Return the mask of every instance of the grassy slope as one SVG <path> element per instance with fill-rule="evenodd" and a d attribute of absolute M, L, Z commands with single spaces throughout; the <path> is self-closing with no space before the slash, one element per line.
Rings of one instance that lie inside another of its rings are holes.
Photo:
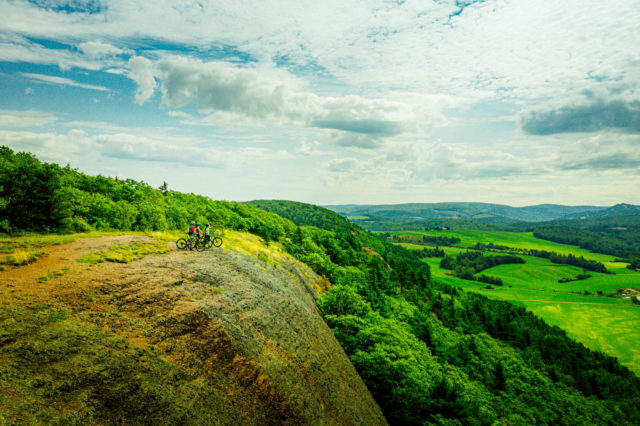
<path fill-rule="evenodd" d="M 558 279 L 572 277 L 582 273 L 582 269 L 573 266 L 552 264 L 549 260 L 524 255 L 525 265 L 502 265 L 483 271 L 484 274 L 500 277 L 506 284 L 502 287 L 496 287 L 492 290 L 485 289 L 485 284 L 463 280 L 449 275 L 449 271 L 439 268 L 440 258 L 424 259 L 431 267 L 433 278 L 468 290 L 478 292 L 490 297 L 521 303 L 551 324 L 556 325 L 568 331 L 570 335 L 590 348 L 615 356 L 625 365 L 640 375 L 640 349 L 637 344 L 640 339 L 640 307 L 622 299 L 581 294 L 586 290 L 593 294 L 600 290 L 605 294 L 615 293 L 616 289 L 629 287 L 640 288 L 640 275 L 625 268 L 626 264 L 613 262 L 614 257 L 595 253 L 573 246 L 564 245 L 534 238 L 531 233 L 514 233 L 510 232 L 457 230 L 446 232 L 399 232 L 393 234 L 423 234 L 460 237 L 460 247 L 471 247 L 477 242 L 498 244 L 518 248 L 531 248 L 581 256 L 602 262 L 616 275 L 610 275 L 591 272 L 591 279 L 558 284 Z M 447 247 L 445 252 L 455 254 L 465 248 Z M 422 248 L 408 244 L 402 244 L 409 248 Z"/>

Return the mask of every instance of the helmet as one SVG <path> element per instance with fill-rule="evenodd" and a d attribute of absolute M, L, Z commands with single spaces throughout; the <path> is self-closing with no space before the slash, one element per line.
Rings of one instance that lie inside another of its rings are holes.
<path fill-rule="evenodd" d="M 199 222 L 197 222 L 196 225 L 199 226 L 202 224 Z"/>
<path fill-rule="evenodd" d="M 196 224 L 194 220 L 193 222 L 192 220 L 191 225 L 195 225 Z"/>
<path fill-rule="evenodd" d="M 208 223 L 206 224 L 205 225 L 205 226 L 210 227 L 210 224 Z"/>

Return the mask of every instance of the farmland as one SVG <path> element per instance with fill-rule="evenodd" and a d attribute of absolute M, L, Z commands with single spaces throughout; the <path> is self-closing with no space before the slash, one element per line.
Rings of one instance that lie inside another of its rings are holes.
<path fill-rule="evenodd" d="M 443 247 L 445 253 L 453 255 L 469 249 L 478 243 L 499 245 L 517 249 L 530 249 L 552 251 L 566 255 L 571 254 L 602 262 L 612 274 L 589 272 L 589 279 L 559 283 L 558 280 L 572 278 L 584 272 L 581 268 L 569 265 L 554 264 L 547 259 L 518 254 L 525 260 L 526 264 L 506 264 L 487 269 L 483 273 L 499 278 L 504 282 L 504 286 L 488 286 L 484 283 L 460 279 L 452 275 L 450 271 L 440 268 L 440 258 L 427 258 L 423 260 L 430 265 L 434 279 L 493 298 L 520 303 L 550 323 L 566 330 L 570 335 L 590 348 L 615 356 L 625 365 L 640 375 L 640 350 L 637 344 L 640 339 L 640 306 L 617 294 L 619 288 L 631 288 L 640 289 L 640 274 L 627 269 L 625 263 L 615 262 L 615 257 L 591 252 L 574 246 L 560 244 L 535 238 L 531 233 L 523 233 L 496 231 L 461 230 L 445 231 L 406 231 L 390 233 L 397 236 L 422 235 L 460 238 L 459 242 L 451 247 Z M 408 248 L 420 249 L 425 246 L 413 244 L 400 244 Z"/>

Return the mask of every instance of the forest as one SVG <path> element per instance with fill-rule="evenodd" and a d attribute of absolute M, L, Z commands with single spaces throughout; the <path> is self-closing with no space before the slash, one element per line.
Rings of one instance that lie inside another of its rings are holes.
<path fill-rule="evenodd" d="M 431 280 L 429 266 L 408 250 L 389 243 L 317 206 L 283 201 L 263 201 L 252 204 L 212 200 L 208 197 L 169 190 L 165 185 L 158 189 L 134 180 L 87 175 L 71 168 L 41 162 L 31 154 L 19 153 L 0 147 L 0 229 L 7 233 L 34 232 L 80 232 L 92 230 L 161 230 L 184 229 L 190 220 L 214 223 L 214 227 L 247 231 L 262 237 L 267 242 L 277 244 L 332 282 L 331 288 L 316 300 L 324 318 L 391 424 L 492 424 L 497 422 L 523 424 L 637 424 L 640 420 L 640 380 L 614 358 L 589 349 L 569 338 L 564 330 L 550 326 L 523 307 L 468 292 Z"/>
<path fill-rule="evenodd" d="M 565 244 L 575 245 L 596 252 L 628 258 L 640 258 L 640 214 L 631 214 L 618 217 L 593 219 L 582 226 L 587 226 L 586 230 L 576 226 L 545 226 L 535 227 L 533 231 L 535 237 Z"/>

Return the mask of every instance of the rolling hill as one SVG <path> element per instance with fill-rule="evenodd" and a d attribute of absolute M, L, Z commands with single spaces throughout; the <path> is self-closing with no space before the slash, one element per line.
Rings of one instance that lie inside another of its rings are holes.
<path fill-rule="evenodd" d="M 554 220 L 570 215 L 578 215 L 598 212 L 607 209 L 603 207 L 591 206 L 569 206 L 550 204 L 545 204 L 522 207 L 513 207 L 499 204 L 454 202 L 455 203 L 421 203 L 386 205 L 330 205 L 325 207 L 347 216 L 381 216 L 413 221 L 442 218 L 467 220 L 495 224 L 507 225 L 519 222 L 534 222 Z"/>

